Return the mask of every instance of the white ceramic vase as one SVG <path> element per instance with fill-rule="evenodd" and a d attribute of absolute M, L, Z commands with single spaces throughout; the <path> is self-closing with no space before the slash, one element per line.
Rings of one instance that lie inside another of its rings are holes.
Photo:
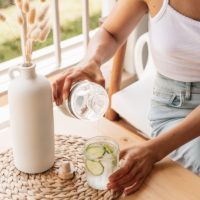
<path fill-rule="evenodd" d="M 18 68 L 14 68 L 9 71 L 9 75 L 11 79 L 11 82 L 9 88 L 8 93 L 10 112 L 10 120 L 11 130 L 13 138 L 13 149 L 14 163 L 17 169 L 23 172 L 32 174 L 39 173 L 43 172 L 51 168 L 54 162 L 54 135 L 53 112 L 52 94 L 50 84 L 48 80 L 44 77 L 36 74 L 35 69 L 35 65 L 28 67 L 22 66 Z M 17 71 L 20 75 L 15 75 Z"/>

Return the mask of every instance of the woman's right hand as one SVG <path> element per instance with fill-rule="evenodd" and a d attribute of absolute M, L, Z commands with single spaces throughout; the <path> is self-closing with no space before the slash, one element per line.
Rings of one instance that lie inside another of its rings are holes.
<path fill-rule="evenodd" d="M 104 88 L 105 84 L 105 81 L 103 77 L 102 73 L 100 69 L 100 65 L 98 62 L 94 61 L 89 61 L 91 62 L 82 62 L 76 66 L 68 69 L 55 80 L 52 85 L 53 94 L 53 98 L 56 103 L 57 106 L 61 105 L 63 102 L 63 100 L 65 100 L 68 98 L 72 84 L 73 84 L 82 80 L 88 80 L 99 84 L 103 86 Z"/>

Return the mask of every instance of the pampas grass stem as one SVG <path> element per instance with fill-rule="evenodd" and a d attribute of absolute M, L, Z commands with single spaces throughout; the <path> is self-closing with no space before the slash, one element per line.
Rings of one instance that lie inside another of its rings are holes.
<path fill-rule="evenodd" d="M 49 25 L 45 27 L 41 32 L 39 38 L 40 41 L 42 42 L 46 41 L 47 38 L 49 34 L 51 29 Z"/>
<path fill-rule="evenodd" d="M 40 29 L 42 30 L 46 27 L 49 22 L 49 21 L 48 17 L 47 19 L 42 21 L 39 25 Z"/>
<path fill-rule="evenodd" d="M 49 6 L 47 3 L 41 10 L 39 13 L 38 18 L 38 19 L 40 22 L 44 20 L 49 10 Z"/>
<path fill-rule="evenodd" d="M 1 13 L 0 14 L 0 22 L 5 22 L 6 21 L 6 17 Z"/>
<path fill-rule="evenodd" d="M 41 31 L 40 28 L 36 27 L 32 32 L 30 35 L 30 37 L 33 41 L 37 41 L 39 39 Z"/>
<path fill-rule="evenodd" d="M 24 62 L 25 66 L 30 66 L 32 62 L 32 58 L 33 44 L 34 42 L 39 41 L 43 42 L 46 41 L 51 29 L 49 25 L 49 18 L 46 17 L 49 10 L 49 5 L 45 4 L 42 8 L 38 14 L 37 11 L 34 7 L 31 7 L 30 0 L 15 0 L 16 6 L 18 7 L 19 13 L 17 20 L 20 25 L 22 30 L 21 38 L 22 54 L 23 52 Z M 45 2 L 45 0 L 40 0 L 40 2 Z"/>
<path fill-rule="evenodd" d="M 36 15 L 36 9 L 35 8 L 31 8 L 31 9 L 28 16 L 28 23 L 32 25 L 33 24 L 35 23 Z"/>
<path fill-rule="evenodd" d="M 22 14 L 23 16 L 24 23 L 22 25 L 22 38 L 21 42 L 22 44 L 22 48 L 24 59 L 25 64 L 29 63 L 28 62 L 27 56 L 26 51 L 27 53 L 26 49 L 27 45 L 26 47 L 27 43 L 27 34 L 28 28 L 27 23 L 27 19 L 25 14 Z"/>
<path fill-rule="evenodd" d="M 23 1 L 21 0 L 15 0 L 15 4 L 19 9 L 23 9 L 22 8 Z"/>
<path fill-rule="evenodd" d="M 17 20 L 20 25 L 23 25 L 24 24 L 24 20 L 22 14 L 20 12 L 17 17 Z"/>
<path fill-rule="evenodd" d="M 30 4 L 29 0 L 25 0 L 22 6 L 22 12 L 26 14 L 29 12 L 30 8 Z"/>

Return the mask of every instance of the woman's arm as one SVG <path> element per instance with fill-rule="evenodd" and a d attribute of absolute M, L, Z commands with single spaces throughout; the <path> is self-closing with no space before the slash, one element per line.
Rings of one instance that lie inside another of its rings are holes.
<path fill-rule="evenodd" d="M 188 142 L 197 137 L 200 136 L 200 106 L 199 106 L 191 112 L 186 118 L 175 127 L 161 135 L 149 141 L 148 140 L 148 145 L 152 150 L 156 152 L 155 154 L 156 156 L 156 160 L 159 161 L 174 150 Z"/>
<path fill-rule="evenodd" d="M 159 161 L 173 151 L 186 143 L 199 136 L 200 136 L 200 106 L 199 106 L 191 112 L 182 122 L 175 127 L 168 131 L 162 134 L 157 137 L 143 143 L 139 144 L 127 149 L 122 150 L 120 157 L 123 160 L 122 165 L 119 170 L 116 171 L 110 178 L 110 182 L 108 185 L 108 189 L 119 190 L 123 190 L 126 195 L 134 192 L 140 188 L 146 177 L 150 174 L 154 164 Z"/>
<path fill-rule="evenodd" d="M 53 90 L 53 96 L 56 103 L 58 105 L 62 104 L 63 100 L 68 98 L 69 92 L 72 84 L 81 80 L 89 80 L 95 82 L 99 84 L 104 85 L 104 79 L 102 74 L 100 70 L 100 66 L 112 57 L 117 49 L 121 46 L 128 36 L 148 10 L 148 8 L 144 0 L 118 0 L 116 5 L 112 12 L 96 34 L 90 41 L 88 50 L 86 55 L 80 63 L 76 67 L 72 68 L 66 70 L 64 74 L 60 75 L 54 82 L 52 86 Z"/>
<path fill-rule="evenodd" d="M 124 43 L 129 35 L 138 23 L 148 10 L 147 4 L 142 0 L 118 0 L 117 4 L 116 5 L 113 9 L 111 13 L 102 25 L 100 29 L 90 42 L 88 50 L 84 60 L 92 60 L 96 61 L 100 64 L 104 63 L 112 57 L 117 49 Z"/>

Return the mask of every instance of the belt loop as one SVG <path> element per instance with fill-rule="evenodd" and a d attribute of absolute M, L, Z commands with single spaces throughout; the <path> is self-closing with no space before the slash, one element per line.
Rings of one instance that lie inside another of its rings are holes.
<path fill-rule="evenodd" d="M 191 82 L 186 82 L 186 91 L 185 96 L 186 100 L 190 100 L 191 98 Z"/>
<path fill-rule="evenodd" d="M 181 91 L 180 93 L 180 101 L 179 105 L 175 106 L 177 107 L 181 107 L 185 101 L 185 98 L 183 93 Z"/>

